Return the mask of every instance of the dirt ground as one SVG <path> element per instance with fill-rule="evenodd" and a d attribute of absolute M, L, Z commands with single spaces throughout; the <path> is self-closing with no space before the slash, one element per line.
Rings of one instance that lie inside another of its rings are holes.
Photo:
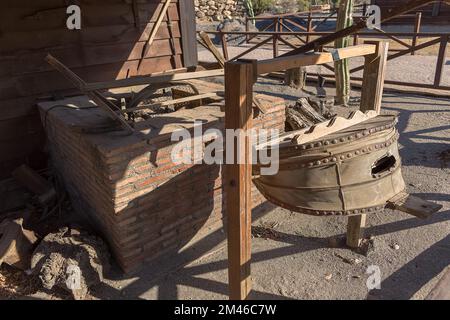
<path fill-rule="evenodd" d="M 403 213 L 388 210 L 368 216 L 366 237 L 373 237 L 374 247 L 367 256 L 356 253 L 342 245 L 346 229 L 346 217 L 315 217 L 294 213 L 278 207 L 265 214 L 254 216 L 254 237 L 252 243 L 252 272 L 253 286 L 252 299 L 424 299 L 450 262 L 450 164 L 440 159 L 439 154 L 450 149 L 450 98 L 434 98 L 396 93 L 385 93 L 383 99 L 383 113 L 399 113 L 400 149 L 403 165 L 403 174 L 409 192 L 422 198 L 442 204 L 444 208 L 430 220 L 421 220 Z M 155 265 L 131 276 L 123 277 L 117 269 L 107 276 L 104 283 L 92 289 L 90 299 L 227 299 L 227 252 L 222 229 L 202 240 L 196 251 L 184 257 L 194 262 L 179 265 L 167 273 L 164 266 Z M 295 101 L 305 92 L 283 86 L 280 81 L 262 77 L 255 86 L 255 91 L 263 91 L 284 97 L 289 104 Z M 368 290 L 366 283 L 369 276 L 366 271 L 372 264 L 380 268 L 382 281 L 380 290 Z M 421 77 L 430 67 L 422 57 L 410 57 L 418 60 L 410 61 L 402 68 L 415 68 L 412 76 Z M 26 292 L 26 298 L 60 299 L 57 295 L 40 292 L 32 294 Z M 442 83 L 450 83 L 450 70 L 445 71 Z M 199 59 L 208 59 L 206 53 L 202 51 Z M 352 94 L 357 97 L 360 92 L 356 91 Z M 170 261 L 181 257 L 169 257 Z M 394 77 L 399 71 L 391 72 Z M 0 271 L 0 285 L 3 280 Z"/>

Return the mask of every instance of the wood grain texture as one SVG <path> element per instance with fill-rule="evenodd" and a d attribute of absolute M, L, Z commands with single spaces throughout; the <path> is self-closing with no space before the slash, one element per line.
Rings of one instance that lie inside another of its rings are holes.
<path fill-rule="evenodd" d="M 252 197 L 251 192 L 252 180 L 252 168 L 251 161 L 252 157 L 250 137 L 240 137 L 240 147 L 234 146 L 233 164 L 225 164 L 225 188 L 227 196 L 228 255 L 229 295 L 230 299 L 235 300 L 246 299 L 251 289 L 250 265 L 251 261 L 251 219 Z M 244 132 L 252 128 L 252 110 L 253 64 L 248 62 L 230 62 L 225 64 L 225 84 L 226 100 L 225 129 L 242 129 Z M 236 154 L 239 147 L 240 157 Z M 226 150 L 230 150 L 229 145 Z"/>

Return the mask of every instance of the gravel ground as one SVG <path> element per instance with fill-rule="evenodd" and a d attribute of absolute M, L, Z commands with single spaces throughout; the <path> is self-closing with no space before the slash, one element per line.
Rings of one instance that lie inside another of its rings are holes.
<path fill-rule="evenodd" d="M 423 299 L 438 279 L 445 267 L 450 264 L 450 167 L 438 159 L 438 153 L 450 149 L 450 100 L 442 98 L 429 98 L 418 96 L 385 93 L 383 101 L 383 112 L 398 113 L 403 173 L 409 192 L 428 200 L 435 201 L 443 205 L 442 211 L 429 220 L 421 220 L 403 213 L 388 210 L 368 216 L 366 236 L 374 236 L 374 249 L 365 257 L 335 243 L 345 235 L 346 219 L 342 217 L 312 217 L 277 208 L 265 215 L 256 217 L 253 224 L 264 236 L 254 238 L 252 244 L 252 270 L 253 286 L 252 299 Z M 92 298 L 109 299 L 113 298 L 130 299 L 212 299 L 227 298 L 227 258 L 225 242 L 219 242 L 213 235 L 201 241 L 198 251 L 191 256 L 193 262 L 175 269 L 168 274 L 157 274 L 153 272 L 159 268 L 149 268 L 127 279 L 109 280 L 92 292 Z M 287 88 L 272 80 L 264 80 L 255 86 L 255 90 L 267 90 L 291 100 L 300 95 L 298 91 Z M 368 290 L 366 284 L 368 276 L 366 269 L 372 265 L 379 266 L 382 279 L 381 290 Z M 223 235 L 219 231 L 215 234 L 219 238 Z M 212 248 L 212 254 L 203 255 Z"/>

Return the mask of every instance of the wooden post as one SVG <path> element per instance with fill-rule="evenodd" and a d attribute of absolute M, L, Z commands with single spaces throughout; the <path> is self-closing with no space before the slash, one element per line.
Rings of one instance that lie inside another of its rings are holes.
<path fill-rule="evenodd" d="M 222 46 L 223 56 L 226 61 L 229 60 L 228 48 L 227 43 L 226 35 L 223 33 L 221 33 L 221 42 Z"/>
<path fill-rule="evenodd" d="M 247 32 L 245 36 L 246 40 L 247 45 L 248 44 L 250 39 L 248 34 L 249 30 L 249 25 L 248 27 L 249 20 L 247 16 L 245 18 L 245 31 Z"/>
<path fill-rule="evenodd" d="M 351 247 L 352 248 L 357 248 L 360 246 L 362 238 L 363 238 L 364 229 L 366 221 L 366 214 L 362 214 L 360 215 L 354 216 L 350 216 L 348 219 L 347 230 L 347 237 L 346 242 L 347 246 Z"/>
<path fill-rule="evenodd" d="M 364 112 L 370 110 L 374 110 L 380 113 L 381 109 L 381 104 L 386 66 L 389 42 L 385 41 L 365 41 L 364 44 L 372 44 L 376 45 L 376 52 L 365 57 L 364 71 L 363 78 L 360 109 Z M 366 214 L 348 217 L 346 241 L 348 247 L 354 248 L 358 248 L 364 235 L 363 236 L 366 219 Z"/>
<path fill-rule="evenodd" d="M 365 55 L 365 60 L 362 85 L 361 100 L 360 110 L 364 112 L 370 110 L 374 110 L 379 113 L 381 109 L 381 103 L 383 91 L 389 43 L 386 41 L 365 41 L 364 44 L 372 44 L 376 45 L 376 53 L 366 56 Z"/>
<path fill-rule="evenodd" d="M 251 193 L 252 179 L 252 154 L 250 137 L 246 136 L 239 140 L 243 142 L 240 147 L 241 153 L 240 162 L 238 162 L 237 145 L 234 146 L 233 164 L 228 164 L 228 156 L 225 168 L 225 180 L 228 238 L 228 264 L 229 286 L 229 297 L 233 300 L 239 300 L 246 299 L 251 289 L 250 261 L 251 257 L 251 218 L 252 198 Z M 252 61 L 238 61 L 225 63 L 225 129 L 240 129 L 248 133 L 252 126 L 252 95 L 254 79 L 254 69 Z"/>
<path fill-rule="evenodd" d="M 435 77 L 434 82 L 434 86 L 437 87 L 440 85 L 442 76 L 442 70 L 443 70 L 446 58 L 446 53 L 448 40 L 449 40 L 448 36 L 441 36 L 439 51 L 438 58 L 436 66 Z"/>
<path fill-rule="evenodd" d="M 276 34 L 274 34 L 272 35 L 273 39 L 273 58 L 274 58 L 278 57 L 279 53 L 278 42 L 278 35 Z"/>
<path fill-rule="evenodd" d="M 312 13 L 310 12 L 308 13 L 307 30 L 308 33 L 306 38 L 306 43 L 310 42 L 310 35 L 309 33 L 312 32 Z"/>
<path fill-rule="evenodd" d="M 414 48 L 417 44 L 417 40 L 418 38 L 417 33 L 421 32 L 420 31 L 421 25 L 421 19 L 422 13 L 417 11 L 416 16 L 414 28 L 414 33 L 415 33 L 412 40 L 412 48 Z M 411 55 L 415 55 L 415 50 L 411 50 Z"/>

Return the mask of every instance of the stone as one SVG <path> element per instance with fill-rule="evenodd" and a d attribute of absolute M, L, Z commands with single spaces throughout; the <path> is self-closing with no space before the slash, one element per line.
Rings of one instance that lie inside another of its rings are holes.
<path fill-rule="evenodd" d="M 80 230 L 73 231 L 66 227 L 61 229 L 57 232 L 48 234 L 41 242 L 35 250 L 31 260 L 31 267 L 33 274 L 38 275 L 44 288 L 50 290 L 56 287 L 62 288 L 72 294 L 73 298 L 77 300 L 81 300 L 85 298 L 89 290 L 89 288 L 100 283 L 103 279 L 103 274 L 109 267 L 109 252 L 107 247 L 103 240 L 96 236 Z"/>
<path fill-rule="evenodd" d="M 23 228 L 23 218 L 13 220 L 5 219 L 0 224 L 0 266 L 4 263 L 18 268 L 22 270 L 28 269 L 30 265 L 30 260 L 34 244 L 38 241 L 33 231 L 27 230 Z"/>

